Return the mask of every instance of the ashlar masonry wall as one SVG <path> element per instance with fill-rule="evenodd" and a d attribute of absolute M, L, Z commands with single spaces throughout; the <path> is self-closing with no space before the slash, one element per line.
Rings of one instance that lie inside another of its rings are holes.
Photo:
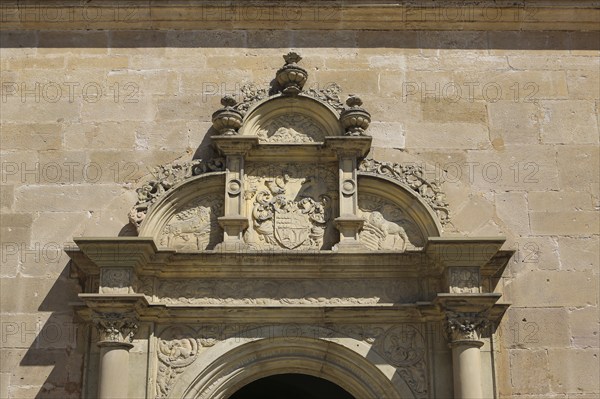
<path fill-rule="evenodd" d="M 88 329 L 75 318 L 69 303 L 77 300 L 78 284 L 68 276 L 67 256 L 61 248 L 75 236 L 107 236 L 132 233 L 126 219 L 140 181 L 149 177 L 153 166 L 178 160 L 212 156 L 206 135 L 222 95 L 239 93 L 242 84 L 252 83 L 265 89 L 282 62 L 281 55 L 293 48 L 305 57 L 300 64 L 310 72 L 309 87 L 324 88 L 336 81 L 344 95 L 359 94 L 372 115 L 373 157 L 390 162 L 417 162 L 443 180 L 453 216 L 445 234 L 465 236 L 507 236 L 505 248 L 517 251 L 496 288 L 511 305 L 495 335 L 496 372 L 498 398 L 593 398 L 599 394 L 598 280 L 599 274 L 599 32 L 562 31 L 310 30 L 50 30 L 2 31 L 1 235 L 2 247 L 1 286 L 1 398 L 80 398 Z"/>

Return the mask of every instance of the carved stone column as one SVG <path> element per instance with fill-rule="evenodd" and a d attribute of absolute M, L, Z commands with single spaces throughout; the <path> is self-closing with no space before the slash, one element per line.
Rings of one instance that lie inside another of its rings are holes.
<path fill-rule="evenodd" d="M 338 155 L 339 175 L 339 202 L 340 216 L 335 219 L 335 225 L 340 233 L 340 241 L 337 248 L 341 251 L 358 251 L 367 249 L 359 241 L 359 231 L 363 226 L 364 220 L 358 216 L 358 193 L 357 166 L 358 158 L 363 157 L 369 150 L 371 143 L 371 137 L 327 137 L 326 142 L 327 146 L 335 149 Z"/>
<path fill-rule="evenodd" d="M 245 245 L 243 239 L 243 233 L 249 224 L 247 215 L 243 215 L 243 205 L 242 203 L 244 195 L 243 179 L 244 173 L 244 156 L 248 150 L 258 143 L 258 137 L 226 136 L 214 136 L 212 139 L 216 146 L 226 157 L 225 209 L 224 216 L 218 218 L 220 224 L 224 231 L 224 238 L 223 243 L 219 245 L 219 249 L 227 251 L 236 251 L 242 249 Z"/>
<path fill-rule="evenodd" d="M 453 364 L 454 394 L 455 399 L 482 399 L 481 360 L 480 347 L 484 344 L 481 340 L 481 332 L 487 326 L 488 320 L 485 316 L 480 313 L 458 313 L 447 311 L 447 331 L 452 351 Z"/>
<path fill-rule="evenodd" d="M 133 314 L 129 313 L 94 313 L 93 322 L 98 330 L 99 336 L 99 340 L 97 344 L 100 348 L 100 357 L 98 387 L 98 399 L 104 399 L 124 398 L 128 397 L 129 363 L 129 350 L 133 347 L 132 343 L 134 335 L 138 328 L 137 321 Z"/>

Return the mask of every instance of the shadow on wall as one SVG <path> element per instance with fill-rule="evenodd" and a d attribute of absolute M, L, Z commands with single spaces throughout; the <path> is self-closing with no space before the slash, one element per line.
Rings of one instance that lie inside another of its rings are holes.
<path fill-rule="evenodd" d="M 23 396 L 39 399 L 58 399 L 81 398 L 81 382 L 83 378 L 84 353 L 89 344 L 89 331 L 90 327 L 83 323 L 78 322 L 73 312 L 72 302 L 78 301 L 77 294 L 79 290 L 76 280 L 69 278 L 69 264 L 67 263 L 38 308 L 39 312 L 50 313 L 49 318 L 44 322 L 31 323 L 22 322 L 20 327 L 21 335 L 35 331 L 36 337 L 20 362 L 20 367 L 11 379 L 22 373 L 29 374 L 18 378 L 32 381 L 30 391 Z M 13 385 L 18 385 L 19 381 L 15 381 Z M 39 381 L 39 386 L 35 385 Z"/>
<path fill-rule="evenodd" d="M 155 31 L 143 30 L 133 31 L 20 31 L 1 31 L 1 46 L 7 48 L 31 47 L 46 48 L 161 48 L 165 47 L 186 48 L 335 48 L 347 49 L 368 48 L 447 49 L 549 50 L 600 50 L 600 35 L 596 32 L 528 31 L 359 31 L 348 30 L 328 31 L 288 31 L 276 30 L 254 31 L 235 30 Z M 323 40 L 326 33 L 328 40 Z"/>

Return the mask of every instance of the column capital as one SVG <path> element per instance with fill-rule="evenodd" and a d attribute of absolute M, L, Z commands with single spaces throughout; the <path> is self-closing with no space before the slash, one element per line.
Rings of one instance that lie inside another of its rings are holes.
<path fill-rule="evenodd" d="M 98 346 L 125 346 L 131 348 L 134 336 L 138 328 L 138 319 L 134 313 L 108 313 L 94 312 L 92 319 L 93 323 L 96 327 L 99 334 Z"/>
<path fill-rule="evenodd" d="M 464 344 L 471 344 L 480 346 L 484 343 L 480 341 L 483 330 L 489 325 L 489 318 L 485 312 L 460 312 L 446 311 L 446 329 L 447 337 L 451 344 L 461 343 Z"/>

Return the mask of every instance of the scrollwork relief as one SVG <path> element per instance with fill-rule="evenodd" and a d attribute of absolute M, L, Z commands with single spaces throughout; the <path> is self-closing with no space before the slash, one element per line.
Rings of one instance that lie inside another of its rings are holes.
<path fill-rule="evenodd" d="M 218 222 L 218 217 L 223 215 L 223 197 L 216 194 L 202 196 L 195 199 L 172 217 L 162 229 L 160 235 L 160 245 L 171 248 L 181 249 L 200 250 L 211 249 L 222 240 L 222 229 Z"/>
<path fill-rule="evenodd" d="M 371 159 L 365 159 L 359 165 L 358 169 L 362 172 L 385 176 L 391 178 L 407 185 L 414 191 L 433 209 L 442 225 L 449 223 L 450 217 L 449 205 L 444 194 L 441 189 L 439 182 L 426 179 L 425 174 L 422 167 L 414 164 L 402 164 L 383 162 Z"/>
<path fill-rule="evenodd" d="M 247 214 L 251 215 L 252 225 L 245 235 L 244 239 L 250 248 L 263 250 L 276 248 L 305 250 L 330 248 L 335 240 L 330 222 L 333 212 L 333 204 L 336 194 L 334 169 L 317 165 L 297 164 L 285 164 L 276 169 L 269 164 L 257 164 L 249 166 L 246 177 L 246 196 Z"/>
<path fill-rule="evenodd" d="M 129 214 L 129 221 L 137 228 L 139 228 L 147 213 L 150 206 L 159 198 L 171 189 L 177 184 L 191 177 L 211 172 L 224 171 L 224 160 L 219 158 L 208 161 L 196 160 L 185 162 L 177 162 L 170 164 L 158 166 L 151 171 L 153 178 L 136 190 L 138 198 L 136 203 Z"/>
<path fill-rule="evenodd" d="M 281 87 L 277 84 L 268 88 L 260 88 L 255 82 L 242 86 L 238 97 L 239 101 L 233 108 L 245 115 L 253 105 L 271 96 L 281 92 Z M 309 88 L 301 91 L 300 95 L 311 97 L 321 101 L 327 103 L 339 113 L 345 108 L 340 98 L 341 88 L 337 83 L 332 83 L 321 89 Z"/>
<path fill-rule="evenodd" d="M 363 227 L 359 234 L 360 241 L 371 250 L 393 250 L 404 251 L 408 249 L 416 249 L 424 246 L 424 240 L 423 235 L 415 223 L 399 208 L 394 204 L 387 200 L 373 195 L 365 194 L 359 194 L 359 216 L 363 218 L 365 222 Z"/>
<path fill-rule="evenodd" d="M 192 364 L 197 359 L 200 348 L 213 346 L 217 341 L 198 338 L 196 332 L 191 328 L 187 326 L 175 326 L 166 329 L 160 336 L 157 341 L 157 348 L 158 366 L 156 382 L 156 398 L 162 398 L 167 397 L 178 376 L 183 373 L 186 367 Z"/>

